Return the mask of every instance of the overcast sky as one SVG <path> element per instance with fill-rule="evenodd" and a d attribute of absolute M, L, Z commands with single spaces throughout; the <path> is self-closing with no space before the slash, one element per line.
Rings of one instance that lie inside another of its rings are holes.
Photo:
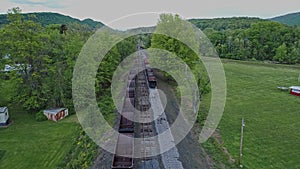
<path fill-rule="evenodd" d="M 250 16 L 255 17 L 268 18 L 284 14 L 300 11 L 300 0 L 288 0 L 284 1 L 266 0 L 188 0 L 0 0 L 0 13 L 6 13 L 9 8 L 16 7 L 20 7 L 23 12 L 55 12 L 71 16 L 80 19 L 90 18 L 101 22 L 115 28 L 121 29 L 144 26 L 149 26 L 153 25 L 157 22 L 159 13 L 176 13 L 185 18 L 211 18 L 220 17 L 243 16 Z"/>

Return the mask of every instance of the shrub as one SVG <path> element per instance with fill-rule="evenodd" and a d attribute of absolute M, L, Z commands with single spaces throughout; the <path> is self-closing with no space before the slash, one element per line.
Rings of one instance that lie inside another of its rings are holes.
<path fill-rule="evenodd" d="M 40 121 L 39 122 L 47 120 L 47 118 L 43 113 L 43 111 L 38 111 L 40 112 L 36 113 L 35 117 L 36 121 Z"/>

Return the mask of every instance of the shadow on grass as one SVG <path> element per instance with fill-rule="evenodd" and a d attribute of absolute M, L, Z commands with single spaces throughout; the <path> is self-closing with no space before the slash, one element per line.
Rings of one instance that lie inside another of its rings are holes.
<path fill-rule="evenodd" d="M 6 152 L 5 150 L 0 150 L 0 160 L 3 158 Z"/>

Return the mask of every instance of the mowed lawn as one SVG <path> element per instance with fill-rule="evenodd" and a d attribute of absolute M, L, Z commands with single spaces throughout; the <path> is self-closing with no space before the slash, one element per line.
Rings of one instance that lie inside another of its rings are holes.
<path fill-rule="evenodd" d="M 75 138 L 77 137 L 79 126 L 76 115 L 68 117 L 57 123 L 52 121 L 37 122 L 34 116 L 25 112 L 17 106 L 9 104 L 7 98 L 13 90 L 9 81 L 3 81 L 2 79 L 1 84 L 3 90 L 0 90 L 0 106 L 9 105 L 9 113 L 10 117 L 13 122 L 12 125 L 7 128 L 0 128 L 0 168 L 15 169 L 43 169 L 41 168 L 50 169 L 54 169 L 62 160 L 70 150 Z"/>
<path fill-rule="evenodd" d="M 52 121 L 36 122 L 33 116 L 23 112 L 19 110 L 12 110 L 10 113 L 13 124 L 9 127 L 5 129 L 0 128 L 0 150 L 4 156 L 0 157 L 0 168 L 11 168 L 26 169 L 30 168 L 32 169 L 37 168 L 35 169 L 47 168 L 51 169 L 55 168 L 61 162 L 64 157 L 69 151 L 73 142 L 73 141 L 76 136 L 78 128 L 78 124 L 76 122 L 76 116 L 72 116 L 62 120 L 61 122 L 56 123 Z"/>
<path fill-rule="evenodd" d="M 224 66 L 227 80 L 227 100 L 224 114 L 219 125 L 220 132 L 226 148 L 228 148 L 230 154 L 234 156 L 236 160 L 238 159 L 241 127 L 241 118 L 245 117 L 245 122 L 243 152 L 243 162 L 244 168 L 254 169 L 285 168 L 300 168 L 300 97 L 292 96 L 287 92 L 283 92 L 277 89 L 277 86 L 285 86 L 300 85 L 298 78 L 300 74 L 300 67 L 290 66 L 285 66 L 266 64 L 255 64 L 251 63 L 225 60 Z"/>

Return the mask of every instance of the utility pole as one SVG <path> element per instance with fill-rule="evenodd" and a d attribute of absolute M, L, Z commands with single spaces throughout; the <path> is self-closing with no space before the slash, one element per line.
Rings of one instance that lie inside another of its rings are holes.
<path fill-rule="evenodd" d="M 244 116 L 242 119 L 241 129 L 240 144 L 239 160 L 238 162 L 240 167 L 242 168 L 243 167 L 242 162 L 242 153 L 243 139 L 243 134 L 245 125 L 244 120 Z"/>

